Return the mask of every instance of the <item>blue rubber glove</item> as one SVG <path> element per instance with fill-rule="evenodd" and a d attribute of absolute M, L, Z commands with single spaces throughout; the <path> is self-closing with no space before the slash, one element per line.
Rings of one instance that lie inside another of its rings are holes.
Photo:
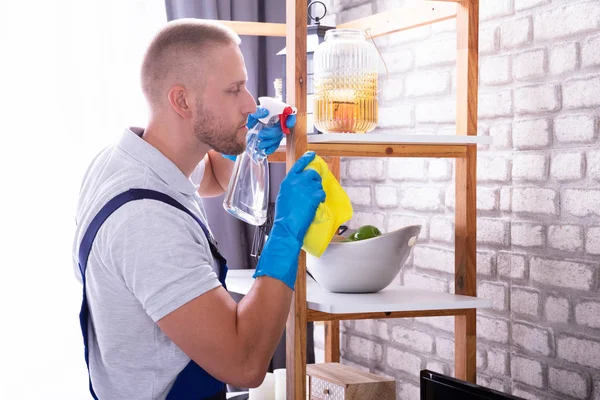
<path fill-rule="evenodd" d="M 315 216 L 318 205 L 325 200 L 325 193 L 322 186 L 320 175 L 312 169 L 304 170 L 307 165 L 315 158 L 315 152 L 308 152 L 297 160 L 281 183 L 279 193 L 276 200 L 274 222 L 255 271 L 254 277 L 267 276 L 280 280 L 294 290 L 297 272 L 299 253 L 303 244 L 304 237 Z"/>
<path fill-rule="evenodd" d="M 272 127 L 266 127 L 261 130 L 258 135 L 258 148 L 265 151 L 266 154 L 269 155 L 276 151 L 284 135 L 280 124 L 277 124 Z M 248 116 L 248 120 L 246 126 L 250 129 L 254 128 L 258 122 L 259 119 L 268 115 L 268 110 L 262 107 L 257 107 L 256 112 Z M 290 129 L 296 124 L 296 115 L 289 115 L 286 120 L 286 126 Z M 236 162 L 236 155 L 224 155 L 222 156 Z"/>

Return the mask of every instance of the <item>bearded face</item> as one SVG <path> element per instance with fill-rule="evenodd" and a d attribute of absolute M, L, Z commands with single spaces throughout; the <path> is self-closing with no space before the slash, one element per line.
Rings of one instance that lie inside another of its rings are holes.
<path fill-rule="evenodd" d="M 241 154 L 246 149 L 246 136 L 247 130 L 246 125 L 247 117 L 243 117 L 243 119 L 233 120 L 230 115 L 226 113 L 220 114 L 214 110 L 208 110 L 199 100 L 196 104 L 197 118 L 194 122 L 194 135 L 200 141 L 207 144 L 214 150 L 222 154 L 235 155 Z"/>

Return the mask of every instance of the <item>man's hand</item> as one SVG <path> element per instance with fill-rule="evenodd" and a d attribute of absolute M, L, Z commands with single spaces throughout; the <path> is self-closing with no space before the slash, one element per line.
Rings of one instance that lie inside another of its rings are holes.
<path fill-rule="evenodd" d="M 234 165 L 222 158 L 225 158 L 235 162 L 237 155 L 224 155 L 210 149 L 204 160 L 205 164 L 205 169 L 204 176 L 199 189 L 200 196 L 205 197 L 213 197 L 221 195 L 227 189 Z M 265 150 L 265 154 L 269 155 L 276 151 L 282 139 L 284 134 L 280 123 L 270 128 L 265 128 L 260 131 L 258 137 L 258 147 Z M 269 113 L 265 108 L 257 107 L 257 111 L 248 116 L 247 126 L 250 130 L 258 123 L 258 119 L 265 116 Z M 286 126 L 291 129 L 296 124 L 296 115 L 289 115 L 286 120 Z"/>
<path fill-rule="evenodd" d="M 298 256 L 306 233 L 315 216 L 318 207 L 325 199 L 326 195 L 323 189 L 320 175 L 312 169 L 305 170 L 306 166 L 315 158 L 315 152 L 307 152 L 296 161 L 282 182 L 276 202 L 275 209 L 274 223 L 258 263 L 254 276 L 268 276 L 280 280 L 293 290 L 296 282 Z"/>
<path fill-rule="evenodd" d="M 266 154 L 269 155 L 276 151 L 279 146 L 284 134 L 280 124 L 277 124 L 272 127 L 266 127 L 261 130 L 258 135 L 258 148 L 265 151 Z M 256 112 L 248 116 L 248 120 L 246 126 L 250 129 L 254 128 L 258 122 L 259 119 L 268 115 L 268 110 L 262 107 L 257 107 Z M 289 115 L 286 120 L 286 127 L 290 129 L 296 124 L 296 115 Z M 236 155 L 224 155 L 222 156 L 235 162 L 236 159 Z"/>

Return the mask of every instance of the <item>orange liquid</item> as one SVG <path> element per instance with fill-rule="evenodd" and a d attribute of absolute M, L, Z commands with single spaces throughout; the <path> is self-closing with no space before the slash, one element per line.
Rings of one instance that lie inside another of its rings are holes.
<path fill-rule="evenodd" d="M 314 101 L 314 124 L 322 133 L 365 133 L 374 129 L 378 122 L 378 103 L 377 96 L 378 78 L 377 74 L 366 74 L 358 76 L 344 76 L 323 78 L 315 80 Z"/>

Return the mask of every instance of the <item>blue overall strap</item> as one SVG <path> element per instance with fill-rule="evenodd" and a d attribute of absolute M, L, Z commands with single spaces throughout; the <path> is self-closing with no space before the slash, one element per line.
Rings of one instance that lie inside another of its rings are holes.
<path fill-rule="evenodd" d="M 227 271 L 226 261 L 218 251 L 216 246 L 216 242 L 200 219 L 173 198 L 163 193 L 147 189 L 131 189 L 116 196 L 108 202 L 104 206 L 93 219 L 85 232 L 79 248 L 78 264 L 82 278 L 83 288 L 82 304 L 79 318 L 84 344 L 84 353 L 89 379 L 89 390 L 94 399 L 99 400 L 93 389 L 89 369 L 88 328 L 89 311 L 86 294 L 86 283 L 85 274 L 88 260 L 94 240 L 100 228 L 109 216 L 121 206 L 133 200 L 148 199 L 160 201 L 175 207 L 191 216 L 201 227 L 209 243 L 211 253 L 219 261 L 219 280 L 224 287 Z M 218 400 L 225 399 L 225 384 L 217 380 L 211 376 L 193 361 L 190 361 L 186 367 L 180 372 L 167 398 L 169 400 L 191 399 L 196 400 Z"/>

